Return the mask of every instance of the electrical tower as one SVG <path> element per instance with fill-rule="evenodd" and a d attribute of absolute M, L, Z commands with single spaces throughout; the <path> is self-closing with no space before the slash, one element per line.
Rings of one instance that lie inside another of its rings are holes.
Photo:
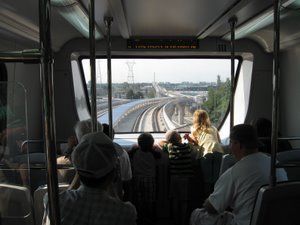
<path fill-rule="evenodd" d="M 126 63 L 128 67 L 128 71 L 127 82 L 130 84 L 134 84 L 134 75 L 133 68 L 135 64 L 135 62 L 133 61 L 127 61 Z"/>

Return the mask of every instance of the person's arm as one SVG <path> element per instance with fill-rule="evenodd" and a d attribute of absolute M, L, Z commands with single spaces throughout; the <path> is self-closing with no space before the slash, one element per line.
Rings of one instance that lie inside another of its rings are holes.
<path fill-rule="evenodd" d="M 74 189 L 78 189 L 80 185 L 80 181 L 78 173 L 76 171 L 76 173 L 69 187 L 68 186 L 68 190 Z"/>
<path fill-rule="evenodd" d="M 218 213 L 216 209 L 214 207 L 209 201 L 210 200 L 206 199 L 203 205 L 203 208 L 210 214 L 216 214 Z"/>
<path fill-rule="evenodd" d="M 184 139 L 188 140 L 189 143 L 196 145 L 198 145 L 198 141 L 193 137 L 189 134 L 188 133 L 184 135 Z"/>
<path fill-rule="evenodd" d="M 138 224 L 136 223 L 137 217 L 137 212 L 135 206 L 133 205 L 129 202 L 125 202 L 126 208 L 127 209 L 123 211 L 125 212 L 124 214 L 123 221 L 122 219 L 122 224 L 134 225 Z"/>
<path fill-rule="evenodd" d="M 208 198 L 206 202 L 204 207 L 207 208 L 209 213 L 216 213 L 214 212 L 220 213 L 224 212 L 233 202 L 235 198 L 235 187 L 232 177 L 232 172 L 231 168 L 224 173 L 220 176 L 216 183 L 214 187 L 214 191 Z"/>
<path fill-rule="evenodd" d="M 46 193 L 43 199 L 44 212 L 43 214 L 42 225 L 50 225 L 49 212 L 48 196 L 48 194 Z"/>

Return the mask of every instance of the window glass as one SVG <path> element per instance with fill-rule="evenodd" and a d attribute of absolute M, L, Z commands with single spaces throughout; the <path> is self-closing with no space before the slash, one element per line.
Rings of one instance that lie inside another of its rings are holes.
<path fill-rule="evenodd" d="M 77 61 L 73 60 L 71 62 L 72 69 L 73 81 L 75 97 L 75 102 L 78 116 L 80 120 L 90 119 L 90 114 L 88 110 L 86 99 L 84 92 L 84 88 L 80 74 L 79 66 Z"/>
<path fill-rule="evenodd" d="M 245 122 L 245 119 L 248 111 L 250 94 L 252 76 L 253 62 L 251 57 L 250 59 L 244 60 L 243 60 L 239 74 L 238 80 L 235 92 L 234 101 L 234 125 L 240 124 Z M 229 139 L 228 139 L 230 131 L 230 113 L 229 113 L 219 133 L 223 143 L 228 144 Z"/>
<path fill-rule="evenodd" d="M 177 129 L 183 132 L 189 132 L 192 122 L 192 118 L 193 112 L 197 109 L 205 109 L 209 114 L 211 121 L 214 126 L 218 127 L 224 117 L 228 107 L 230 95 L 230 59 L 184 59 L 180 58 L 164 59 L 138 59 L 112 59 L 112 85 L 113 121 L 115 131 L 119 133 L 126 132 L 164 132 L 170 129 Z M 96 59 L 97 102 L 98 120 L 103 123 L 108 123 L 107 102 L 107 59 Z M 90 96 L 90 88 L 91 84 L 89 59 L 83 59 L 82 62 L 87 88 Z"/>

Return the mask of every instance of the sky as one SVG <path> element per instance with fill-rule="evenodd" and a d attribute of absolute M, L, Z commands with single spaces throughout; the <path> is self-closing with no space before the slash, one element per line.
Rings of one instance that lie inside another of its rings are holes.
<path fill-rule="evenodd" d="M 112 59 L 112 83 L 120 83 L 127 82 L 129 71 L 127 62 L 134 62 L 133 69 L 134 79 L 134 83 L 139 83 L 143 82 L 150 83 L 154 81 L 159 82 L 181 83 L 182 82 L 192 82 L 196 83 L 201 82 L 216 82 L 218 74 L 223 82 L 230 77 L 230 59 Z M 105 59 L 96 59 L 96 77 L 97 83 L 107 83 L 107 65 Z M 89 59 L 82 60 L 87 83 L 90 79 L 90 70 Z M 99 71 L 99 64 L 100 66 L 100 74 Z"/>

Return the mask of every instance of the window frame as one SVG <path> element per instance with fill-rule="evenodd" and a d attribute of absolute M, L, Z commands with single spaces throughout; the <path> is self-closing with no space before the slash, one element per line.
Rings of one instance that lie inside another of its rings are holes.
<path fill-rule="evenodd" d="M 153 52 L 153 55 L 142 55 L 144 54 L 138 55 L 120 54 L 116 54 L 111 56 L 111 59 L 227 59 L 231 59 L 231 55 L 179 55 L 181 54 L 175 55 L 158 55 L 156 54 L 160 52 Z M 82 61 L 90 58 L 89 55 L 84 54 L 84 55 L 79 56 L 78 59 L 82 81 L 85 82 L 84 88 L 85 98 L 87 102 L 88 111 L 91 113 L 91 108 L 89 96 L 84 73 L 83 65 Z M 238 61 L 236 72 L 234 76 L 235 77 L 234 84 L 234 95 L 235 93 L 237 84 L 243 60 L 243 57 L 240 55 L 236 55 L 234 59 Z M 228 105 L 228 106 L 223 118 L 217 128 L 219 131 L 225 122 L 227 120 L 226 119 L 229 114 L 230 110 L 230 101 Z M 106 55 L 104 54 L 97 54 L 95 58 L 98 59 L 107 59 Z M 134 133 L 132 132 L 115 132 L 115 134 L 129 134 Z M 151 133 L 166 133 L 163 131 L 159 132 L 148 132 Z M 144 132 L 133 132 L 135 133 L 142 133 Z M 175 53 L 177 52 L 173 52 L 171 53 Z"/>

